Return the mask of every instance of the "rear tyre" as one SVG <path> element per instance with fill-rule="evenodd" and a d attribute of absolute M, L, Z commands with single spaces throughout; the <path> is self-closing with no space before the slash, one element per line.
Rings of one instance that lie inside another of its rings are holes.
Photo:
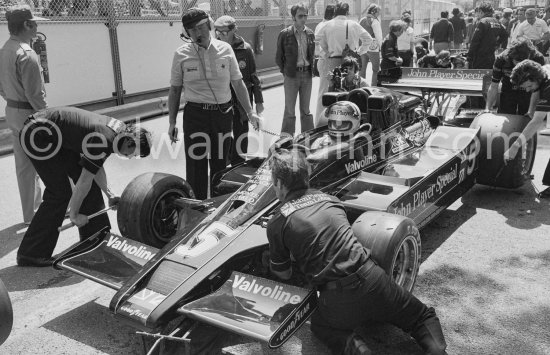
<path fill-rule="evenodd" d="M 354 234 L 363 246 L 371 250 L 372 257 L 378 264 L 395 282 L 406 290 L 412 292 L 418 273 L 421 257 L 421 241 L 418 229 L 413 221 L 409 218 L 384 212 L 378 212 L 370 211 L 362 214 L 355 222 L 352 227 Z"/>
<path fill-rule="evenodd" d="M 183 179 L 177 176 L 163 173 L 145 173 L 135 178 L 124 190 L 118 208 L 117 218 L 120 231 L 123 236 L 158 248 L 164 246 L 177 233 L 181 210 L 172 202 L 180 198 L 194 198 L 194 194 L 189 184 Z"/>
<path fill-rule="evenodd" d="M 526 116 L 506 114 L 483 113 L 477 116 L 469 127 L 474 128 L 480 128 L 480 141 L 481 145 L 477 183 L 491 186 L 507 188 L 517 188 L 522 186 L 531 173 L 536 153 L 537 138 L 536 135 L 526 143 L 525 158 L 523 158 L 524 153 L 522 148 L 518 153 L 515 159 L 509 162 L 505 166 L 503 158 L 504 153 L 511 145 L 516 140 L 518 135 L 524 128 L 528 124 L 529 120 Z"/>
<path fill-rule="evenodd" d="M 7 290 L 3 282 L 0 279 L 0 345 L 2 345 L 6 340 L 11 332 L 13 324 L 13 311 L 11 301 Z"/>

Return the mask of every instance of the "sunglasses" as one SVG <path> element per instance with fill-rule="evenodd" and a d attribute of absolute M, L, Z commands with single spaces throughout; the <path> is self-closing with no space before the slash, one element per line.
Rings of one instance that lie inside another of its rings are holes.
<path fill-rule="evenodd" d="M 227 36 L 230 31 L 231 33 L 231 30 L 226 30 L 224 31 L 216 29 L 215 32 L 218 36 L 219 35 Z"/>
<path fill-rule="evenodd" d="M 298 19 L 307 18 L 308 16 L 308 14 L 300 14 L 296 16 Z"/>

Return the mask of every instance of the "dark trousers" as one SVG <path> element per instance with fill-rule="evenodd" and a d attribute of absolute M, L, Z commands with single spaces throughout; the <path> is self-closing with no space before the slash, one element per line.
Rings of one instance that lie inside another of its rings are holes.
<path fill-rule="evenodd" d="M 69 178 L 76 183 L 83 169 L 79 164 L 80 153 L 61 148 L 57 153 L 46 159 L 40 158 L 31 151 L 27 150 L 26 152 L 45 186 L 42 202 L 25 234 L 18 251 L 18 255 L 30 257 L 41 257 L 48 258 L 53 254 L 59 235 L 58 228 L 62 225 L 69 201 L 72 195 L 72 191 Z M 89 215 L 105 208 L 103 197 L 99 186 L 93 181 L 89 192 L 82 204 L 79 213 Z M 78 229 L 81 240 L 94 234 L 105 227 L 111 228 L 107 214 L 103 214 L 92 219 L 84 226 Z M 32 127 L 26 130 L 20 140 L 28 138 L 32 131 Z M 38 142 L 37 146 L 41 146 L 43 142 Z M 40 124 L 33 124 L 35 128 Z M 40 140 L 40 137 L 34 139 Z M 52 142 L 44 142 L 47 144 Z"/>
<path fill-rule="evenodd" d="M 446 346 L 434 309 L 426 306 L 414 296 L 393 282 L 387 274 L 379 266 L 372 267 L 358 284 L 339 290 L 322 291 L 319 296 L 318 308 L 311 317 L 311 329 L 314 334 L 327 345 L 333 354 L 341 354 L 345 346 L 346 340 L 355 328 L 377 322 L 383 322 L 392 324 L 413 335 L 425 350 L 435 353 L 443 353 Z M 420 339 L 422 331 L 425 325 L 431 326 L 436 323 L 435 330 L 441 334 L 433 339 Z"/>
<path fill-rule="evenodd" d="M 500 101 L 498 109 L 498 113 L 513 114 L 523 115 L 528 112 L 531 97 L 531 93 L 521 90 L 509 90 L 505 91 L 502 91 L 500 95 Z"/>
<path fill-rule="evenodd" d="M 206 199 L 209 185 L 208 169 L 210 166 L 210 178 L 216 173 L 224 169 L 227 165 L 227 159 L 230 148 L 232 121 L 233 123 L 233 109 L 224 114 L 218 110 L 203 110 L 202 108 L 186 105 L 184 109 L 183 122 L 184 141 L 186 161 L 186 178 L 193 190 L 197 199 Z"/>
<path fill-rule="evenodd" d="M 402 67 L 412 67 L 413 54 L 412 51 L 408 50 L 409 51 L 399 51 L 399 55 L 403 60 Z"/>

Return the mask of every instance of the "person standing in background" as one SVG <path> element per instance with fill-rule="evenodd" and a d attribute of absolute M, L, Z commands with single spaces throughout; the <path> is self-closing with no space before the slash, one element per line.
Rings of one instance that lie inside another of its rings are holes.
<path fill-rule="evenodd" d="M 244 83 L 248 91 L 251 106 L 255 100 L 256 106 L 256 112 L 259 116 L 264 110 L 261 82 L 256 71 L 256 64 L 254 54 L 251 46 L 240 36 L 236 34 L 237 28 L 235 19 L 227 14 L 218 18 L 214 23 L 215 31 L 217 38 L 231 45 L 237 59 Z M 235 106 L 233 121 L 233 137 L 230 155 L 230 162 L 233 166 L 244 161 L 240 154 L 247 154 L 249 128 L 247 115 L 245 110 L 238 100 L 234 90 L 231 86 L 232 100 Z"/>
<path fill-rule="evenodd" d="M 405 27 L 403 32 L 397 39 L 398 52 L 403 61 L 402 67 L 413 67 L 414 36 L 414 31 L 411 25 L 411 16 L 408 14 L 404 14 L 401 19 L 405 23 Z"/>
<path fill-rule="evenodd" d="M 319 73 L 319 87 L 314 126 L 317 127 L 318 123 L 317 119 L 322 111 L 323 110 L 322 97 L 328 87 L 330 78 L 330 74 L 326 68 L 327 59 L 326 59 L 319 42 L 318 36 L 321 30 L 325 25 L 329 21 L 333 19 L 335 11 L 335 5 L 330 4 L 325 8 L 324 18 L 322 22 L 318 24 L 315 30 L 315 40 L 316 44 L 315 53 L 316 57 L 318 57 L 318 61 L 317 65 Z"/>
<path fill-rule="evenodd" d="M 6 120 L 11 131 L 18 184 L 23 214 L 23 222 L 29 225 L 41 201 L 41 192 L 38 174 L 20 144 L 19 139 L 19 134 L 27 117 L 37 111 L 47 107 L 46 96 L 42 74 L 42 69 L 39 58 L 30 45 L 31 41 L 37 34 L 37 21 L 47 20 L 33 15 L 28 5 L 13 6 L 7 10 L 6 15 L 10 37 L 0 51 L 0 95 L 7 101 L 6 112 Z"/>
<path fill-rule="evenodd" d="M 451 49 L 462 49 L 462 44 L 466 35 L 466 24 L 464 19 L 460 15 L 460 11 L 457 7 L 452 10 L 453 17 L 449 20 L 453 26 L 454 33 L 452 45 Z"/>
<path fill-rule="evenodd" d="M 430 49 L 434 48 L 433 49 L 437 55 L 441 50 L 448 50 L 451 48 L 454 35 L 454 31 L 452 23 L 448 19 L 448 11 L 441 11 L 441 19 L 435 23 L 432 27 L 430 34 Z"/>
<path fill-rule="evenodd" d="M 336 6 L 335 14 L 335 18 L 327 23 L 321 30 L 318 35 L 319 42 L 326 59 L 326 67 L 325 71 L 332 73 L 335 68 L 341 66 L 343 59 L 343 50 L 347 44 L 352 51 L 356 51 L 360 56 L 366 54 L 369 47 L 373 41 L 372 37 L 369 34 L 358 22 L 348 19 L 349 7 L 348 3 L 341 3 Z M 321 116 L 322 112 L 316 112 L 317 122 L 320 122 L 322 118 Z M 318 90 L 324 89 L 323 93 L 328 90 L 328 86 L 325 88 L 321 88 Z M 327 122 L 323 118 L 322 122 Z"/>
<path fill-rule="evenodd" d="M 380 70 L 380 50 L 383 40 L 383 36 L 379 17 L 381 9 L 379 5 L 372 3 L 367 9 L 367 16 L 360 20 L 360 24 L 369 34 L 372 38 L 372 42 L 368 49 L 366 54 L 362 54 L 361 57 L 362 65 L 360 71 L 360 75 L 365 79 L 367 67 L 370 59 L 372 70 L 371 86 L 375 86 L 378 81 L 377 77 Z"/>
<path fill-rule="evenodd" d="M 493 17 L 493 6 L 488 2 L 482 2 L 476 9 L 476 15 L 479 19 L 476 25 L 469 50 L 467 54 L 468 61 L 471 69 L 492 69 L 495 59 L 495 50 L 500 46 L 506 48 L 508 39 L 506 30 L 502 26 L 499 21 Z"/>
<path fill-rule="evenodd" d="M 510 36 L 510 41 L 513 42 L 517 37 L 517 32 L 518 26 L 526 20 L 525 11 L 526 11 L 523 7 L 519 7 L 517 8 L 516 9 L 516 18 L 511 21 L 510 24 L 510 32 L 509 30 Z"/>
<path fill-rule="evenodd" d="M 301 128 L 302 132 L 309 130 L 314 128 L 313 120 L 313 116 L 310 111 L 310 104 L 312 85 L 312 67 L 314 59 L 315 45 L 315 36 L 313 31 L 306 25 L 308 14 L 308 8 L 302 3 L 294 5 L 291 9 L 291 13 L 294 24 L 284 29 L 279 33 L 275 60 L 284 78 L 285 105 L 281 133 L 283 135 L 293 136 L 296 128 L 296 118 L 295 109 L 297 97 L 300 96 L 300 114 Z"/>

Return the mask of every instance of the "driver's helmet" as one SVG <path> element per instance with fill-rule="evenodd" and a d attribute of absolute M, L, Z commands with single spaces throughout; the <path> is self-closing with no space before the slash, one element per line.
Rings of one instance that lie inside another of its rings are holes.
<path fill-rule="evenodd" d="M 355 133 L 359 129 L 361 116 L 361 112 L 359 108 L 355 103 L 348 101 L 338 101 L 329 106 L 326 110 L 325 114 L 328 120 L 329 135 L 336 137 L 348 137 Z"/>

